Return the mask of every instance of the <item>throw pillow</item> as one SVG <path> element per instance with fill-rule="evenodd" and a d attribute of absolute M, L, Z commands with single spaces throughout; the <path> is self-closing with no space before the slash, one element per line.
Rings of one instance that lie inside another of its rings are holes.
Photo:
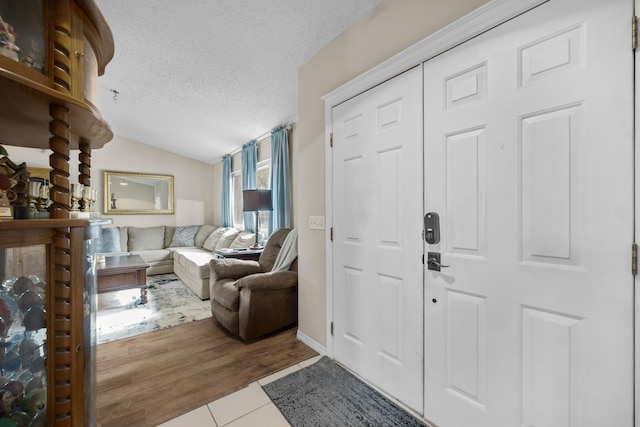
<path fill-rule="evenodd" d="M 240 232 L 240 230 L 234 228 L 230 228 L 222 235 L 216 244 L 215 251 L 223 248 L 229 248 L 231 244 L 235 239 Z"/>
<path fill-rule="evenodd" d="M 166 248 L 170 246 L 173 240 L 173 238 L 176 228 L 175 226 L 165 226 L 164 247 Z"/>
<path fill-rule="evenodd" d="M 97 243 L 97 253 L 106 253 L 121 252 L 120 239 L 120 231 L 119 227 L 110 227 L 108 228 L 102 228 L 101 233 L 101 237 L 96 239 Z"/>
<path fill-rule="evenodd" d="M 218 228 L 217 226 L 206 224 L 202 225 L 201 225 L 196 235 L 194 240 L 195 244 L 195 246 L 202 247 L 203 247 L 204 243 L 211 233 Z"/>
<path fill-rule="evenodd" d="M 247 231 L 241 231 L 233 241 L 229 247 L 233 249 L 242 248 L 248 248 L 252 246 L 255 242 L 255 234 Z"/>
<path fill-rule="evenodd" d="M 172 242 L 168 247 L 180 247 L 195 246 L 195 237 L 200 227 L 197 224 L 192 226 L 177 226 L 174 233 Z"/>
<path fill-rule="evenodd" d="M 219 227 L 212 232 L 207 238 L 201 247 L 210 251 L 215 251 L 217 243 L 224 233 L 231 229 L 228 227 Z"/>
<path fill-rule="evenodd" d="M 164 249 L 164 236 L 165 226 L 147 227 L 138 228 L 129 226 L 128 231 L 128 243 L 130 251 L 153 250 L 156 249 Z"/>
<path fill-rule="evenodd" d="M 128 226 L 120 226 L 120 247 L 122 252 L 124 252 L 128 251 Z"/>

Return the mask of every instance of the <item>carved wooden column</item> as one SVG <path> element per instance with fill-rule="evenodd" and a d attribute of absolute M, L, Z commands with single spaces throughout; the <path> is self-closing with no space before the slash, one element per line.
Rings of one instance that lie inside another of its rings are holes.
<path fill-rule="evenodd" d="M 56 336 L 53 344 L 54 352 L 47 357 L 54 357 L 56 380 L 54 386 L 54 395 L 53 408 L 56 427 L 69 427 L 80 424 L 72 418 L 72 358 L 76 357 L 72 344 L 72 331 L 71 308 L 72 304 L 71 279 L 71 244 L 69 228 L 57 228 L 54 235 L 53 249 L 51 254 L 54 266 L 53 279 L 54 283 L 49 285 L 49 290 L 53 290 L 55 300 L 54 313 L 56 328 Z M 69 153 L 70 149 L 69 110 L 65 106 L 52 104 L 50 108 L 51 121 L 50 126 L 51 135 L 50 146 L 52 153 L 50 157 L 50 165 L 52 169 L 50 173 L 50 197 L 52 203 L 49 209 L 51 218 L 69 218 Z M 71 6 L 69 0 L 56 0 L 54 4 L 53 19 L 54 32 L 53 37 L 54 56 L 53 61 L 53 76 L 55 89 L 67 95 L 71 94 Z"/>
<path fill-rule="evenodd" d="M 50 165 L 52 169 L 50 173 L 50 181 L 51 185 L 50 192 L 51 206 L 49 207 L 50 217 L 58 219 L 69 218 L 69 172 L 70 146 L 69 115 L 69 110 L 65 107 L 57 105 L 50 105 L 50 114 L 52 118 L 49 126 L 52 136 L 49 144 L 52 151 L 50 158 Z"/>
<path fill-rule="evenodd" d="M 69 134 L 69 111 L 66 107 L 59 105 L 50 105 L 50 113 L 52 120 L 50 124 L 50 130 L 52 134 L 50 141 L 50 147 L 52 151 L 50 158 L 50 165 L 52 169 L 50 176 L 51 187 L 50 192 L 50 197 L 53 203 L 50 208 L 50 218 L 69 218 Z M 69 96 L 71 87 L 70 63 L 71 35 L 71 20 L 69 0 L 56 0 L 54 4 L 54 24 L 53 44 L 54 48 L 53 69 L 53 77 L 56 90 Z"/>
<path fill-rule="evenodd" d="M 54 264 L 53 277 L 53 283 L 49 284 L 48 291 L 55 299 L 54 312 L 53 316 L 56 326 L 56 335 L 53 345 L 53 355 L 49 352 L 49 356 L 54 358 L 56 377 L 54 392 L 55 399 L 53 408 L 56 427 L 68 427 L 72 426 L 71 411 L 72 371 L 72 358 L 74 354 L 72 346 L 71 295 L 70 232 L 69 228 L 57 228 L 54 232 L 54 238 L 51 256 Z M 69 218 L 69 163 L 69 110 L 63 106 L 55 105 L 50 105 L 50 114 L 52 118 L 50 125 L 51 134 L 50 145 L 52 152 L 50 156 L 50 164 L 52 168 L 50 175 L 51 184 L 50 195 L 52 203 L 49 209 L 51 218 Z"/>
<path fill-rule="evenodd" d="M 87 186 L 91 186 L 91 147 L 88 143 L 82 142 L 79 147 L 80 151 L 79 156 L 79 183 Z"/>
<path fill-rule="evenodd" d="M 54 367 L 56 374 L 56 383 L 51 385 L 54 389 L 54 418 L 56 427 L 71 427 L 73 421 L 71 416 L 72 376 L 72 358 L 76 357 L 72 344 L 72 324 L 71 315 L 72 297 L 70 263 L 70 250 L 71 242 L 69 236 L 69 229 L 55 229 L 52 258 L 54 265 L 53 278 L 54 282 L 53 287 L 49 285 L 49 291 L 53 290 L 55 301 L 54 314 L 56 333 L 53 345 L 54 349 Z M 80 425 L 75 421 L 72 425 Z M 53 357 L 50 353 L 48 357 Z"/>
<path fill-rule="evenodd" d="M 54 84 L 56 90 L 69 95 L 71 91 L 71 77 L 70 73 L 71 67 L 71 25 L 70 0 L 56 0 L 54 3 L 54 27 L 53 44 L 54 48 L 53 69 Z"/>

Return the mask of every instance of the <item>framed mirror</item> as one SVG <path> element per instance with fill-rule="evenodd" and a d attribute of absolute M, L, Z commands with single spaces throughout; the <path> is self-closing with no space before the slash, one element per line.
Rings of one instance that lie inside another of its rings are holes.
<path fill-rule="evenodd" d="M 159 175 L 139 173 L 110 171 L 104 171 L 104 214 L 174 214 L 174 177 L 170 175 Z"/>

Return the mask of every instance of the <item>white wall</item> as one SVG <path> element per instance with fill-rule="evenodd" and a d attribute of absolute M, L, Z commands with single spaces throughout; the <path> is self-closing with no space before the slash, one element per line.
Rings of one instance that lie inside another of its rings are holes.
<path fill-rule="evenodd" d="M 221 161 L 213 165 L 213 185 L 214 201 L 217 207 L 221 207 L 215 209 L 213 213 L 213 224 L 217 225 L 222 224 L 222 212 L 221 208 L 222 196 L 222 178 L 223 166 Z"/>
<path fill-rule="evenodd" d="M 214 221 L 214 211 L 219 211 L 219 201 L 214 202 L 213 165 L 180 156 L 128 139 L 116 136 L 113 140 L 100 149 L 92 150 L 91 165 L 91 184 L 99 188 L 98 200 L 95 207 L 98 212 L 103 210 L 104 181 L 103 170 L 174 175 L 175 215 L 110 215 L 114 225 L 150 226 L 159 225 L 187 225 L 186 221 L 203 218 L 206 223 L 220 224 Z M 49 167 L 50 150 L 43 150 L 9 146 L 5 146 L 11 159 L 17 163 L 26 162 L 28 167 Z M 70 154 L 70 183 L 78 183 L 78 150 L 72 150 Z M 188 210 L 181 213 L 180 209 Z"/>

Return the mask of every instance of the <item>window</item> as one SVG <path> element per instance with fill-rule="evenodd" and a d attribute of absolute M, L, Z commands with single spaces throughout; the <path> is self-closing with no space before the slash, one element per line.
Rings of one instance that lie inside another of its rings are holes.
<path fill-rule="evenodd" d="M 257 168 L 257 189 L 261 190 L 270 188 L 270 163 L 271 165 L 270 159 L 263 161 L 258 163 Z"/>
<path fill-rule="evenodd" d="M 244 223 L 242 197 L 242 175 L 240 170 L 239 170 L 232 173 L 231 186 L 232 184 L 232 198 L 233 220 L 234 227 L 240 229 L 244 228 Z"/>
<path fill-rule="evenodd" d="M 260 162 L 259 162 L 257 166 L 257 189 L 270 189 L 270 168 L 271 164 L 270 159 Z M 270 211 L 260 211 L 259 214 L 259 230 L 265 238 L 268 237 L 269 224 L 270 216 Z"/>
<path fill-rule="evenodd" d="M 232 180 L 233 212 L 234 228 L 244 229 L 244 222 L 242 196 L 242 175 L 240 170 L 232 172 Z M 257 189 L 270 189 L 270 159 L 257 163 Z M 268 233 L 270 215 L 270 211 L 261 211 L 259 214 L 259 220 L 260 232 L 266 237 Z"/>

